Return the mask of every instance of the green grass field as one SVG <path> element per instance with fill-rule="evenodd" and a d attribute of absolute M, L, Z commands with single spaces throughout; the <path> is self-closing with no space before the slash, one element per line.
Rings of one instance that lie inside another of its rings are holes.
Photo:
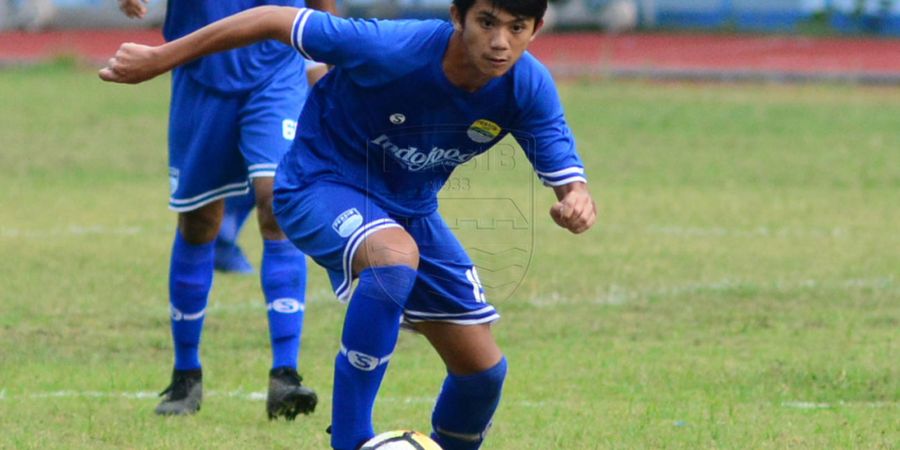
<path fill-rule="evenodd" d="M 547 214 L 553 193 L 535 185 L 524 164 L 507 176 L 472 178 L 471 191 L 446 193 L 451 218 L 481 197 L 514 197 L 528 228 L 508 243 L 527 252 L 519 274 L 483 273 L 490 297 L 504 316 L 494 330 L 511 363 L 503 401 L 485 449 L 725 448 L 899 448 L 900 429 L 900 90 L 824 85 L 800 86 L 669 84 L 606 82 L 566 84 L 560 88 L 602 214 L 595 229 L 578 237 L 555 227 Z M 137 87 L 103 85 L 92 72 L 61 64 L 0 73 L 0 448 L 327 448 L 332 364 L 337 349 L 344 306 L 333 300 L 321 269 L 312 266 L 300 372 L 323 400 L 317 413 L 291 423 L 266 421 L 263 401 L 269 357 L 264 305 L 256 277 L 218 276 L 212 293 L 203 345 L 206 397 L 201 413 L 191 418 L 154 417 L 155 394 L 167 385 L 171 362 L 166 279 L 175 215 L 166 209 L 168 183 L 165 156 L 168 78 Z M 429 429 L 430 412 L 444 369 L 423 338 L 404 332 L 375 410 L 376 427 Z M 490 247 L 492 230 L 460 229 L 464 241 Z M 241 241 L 251 254 L 259 255 L 260 244 L 250 224 Z"/>

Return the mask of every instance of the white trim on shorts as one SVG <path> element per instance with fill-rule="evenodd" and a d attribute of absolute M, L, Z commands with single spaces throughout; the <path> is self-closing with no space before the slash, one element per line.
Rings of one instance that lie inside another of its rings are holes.
<path fill-rule="evenodd" d="M 176 212 L 185 212 L 194 210 L 206 205 L 214 201 L 227 197 L 247 194 L 249 191 L 249 183 L 245 181 L 240 183 L 233 183 L 208 191 L 188 199 L 178 199 L 171 197 L 169 199 L 169 209 Z"/>
<path fill-rule="evenodd" d="M 361 243 L 369 236 L 377 231 L 388 228 L 403 228 L 391 218 L 383 218 L 368 223 L 362 226 L 353 233 L 347 241 L 345 245 L 342 260 L 342 265 L 344 278 L 342 282 L 338 287 L 334 289 L 334 293 L 341 302 L 349 302 L 352 291 L 351 287 L 353 278 L 352 275 L 352 262 L 356 251 Z"/>
<path fill-rule="evenodd" d="M 409 323 L 430 322 L 443 322 L 452 323 L 460 325 L 474 325 L 493 322 L 499 319 L 500 316 L 491 304 L 480 309 L 461 313 L 437 313 L 409 310 L 404 310 L 404 321 Z"/>
<path fill-rule="evenodd" d="M 263 163 L 251 165 L 247 168 L 248 172 L 248 178 L 274 177 L 275 175 L 278 164 L 276 163 Z"/>

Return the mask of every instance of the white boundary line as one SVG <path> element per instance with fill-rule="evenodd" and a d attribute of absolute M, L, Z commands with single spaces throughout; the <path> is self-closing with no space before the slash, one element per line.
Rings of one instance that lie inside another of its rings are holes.
<path fill-rule="evenodd" d="M 12 395 L 8 393 L 8 389 L 0 389 L 0 401 L 31 400 L 39 399 L 104 398 L 136 400 L 158 399 L 160 394 L 150 391 L 91 391 L 63 390 L 25 393 Z M 832 403 L 801 401 L 787 401 L 779 403 L 781 407 L 806 410 L 829 409 L 844 407 L 889 408 L 900 408 L 900 402 L 880 401 L 848 401 L 840 400 Z M 241 390 L 225 391 L 213 391 L 204 392 L 205 397 L 222 397 L 256 402 L 266 400 L 266 393 L 261 391 L 245 391 Z M 432 404 L 436 398 L 427 396 L 409 397 L 396 397 L 387 396 L 378 398 L 377 402 L 412 404 Z M 567 402 L 555 401 L 507 400 L 503 402 L 522 407 L 537 408 L 543 408 L 554 405 L 564 406 Z"/>
<path fill-rule="evenodd" d="M 138 400 L 159 399 L 159 393 L 150 391 L 91 391 L 63 390 L 25 393 L 13 395 L 8 394 L 6 389 L 1 389 L 0 394 L 0 401 L 32 400 L 41 399 L 63 399 L 94 398 Z M 229 398 L 248 401 L 265 401 L 267 396 L 266 392 L 258 391 L 250 392 L 241 390 L 227 391 L 213 391 L 204 392 L 204 397 L 216 397 Z M 378 398 L 377 402 L 412 404 L 433 404 L 437 398 L 424 396 L 416 397 L 396 397 L 387 396 Z M 523 407 L 542 408 L 554 404 L 563 404 L 563 402 L 527 401 L 521 401 L 509 400 L 508 403 Z"/>
<path fill-rule="evenodd" d="M 728 278 L 717 281 L 688 283 L 677 285 L 641 288 L 631 288 L 613 284 L 608 286 L 603 290 L 598 290 L 593 298 L 576 295 L 564 295 L 557 292 L 553 292 L 526 300 L 530 305 L 541 308 L 549 308 L 568 305 L 619 305 L 648 297 L 661 298 L 669 298 L 692 294 L 724 292 L 740 289 L 749 289 L 761 291 L 793 291 L 799 289 L 823 288 L 832 289 L 855 289 L 864 288 L 879 291 L 900 291 L 894 275 L 879 277 L 824 280 L 811 279 L 788 281 L 761 282 Z"/>
<path fill-rule="evenodd" d="M 846 227 L 780 227 L 758 226 L 739 227 L 701 226 L 687 226 L 668 224 L 653 224 L 635 227 L 622 224 L 604 224 L 604 232 L 620 234 L 647 234 L 691 238 L 747 237 L 778 238 L 848 238 L 852 233 Z M 0 227 L 0 238 L 38 238 L 50 236 L 75 236 L 111 234 L 116 235 L 136 235 L 148 233 L 161 234 L 171 233 L 172 229 L 168 226 L 155 230 L 140 226 L 110 226 L 99 224 L 74 224 L 66 226 L 48 229 L 25 229 Z"/>

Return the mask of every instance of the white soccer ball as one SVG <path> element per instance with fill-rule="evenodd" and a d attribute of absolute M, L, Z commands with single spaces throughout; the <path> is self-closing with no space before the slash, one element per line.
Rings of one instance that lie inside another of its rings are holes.
<path fill-rule="evenodd" d="M 416 431 L 410 430 L 395 430 L 379 434 L 363 444 L 359 450 L 441 450 L 440 446 L 427 436 Z"/>

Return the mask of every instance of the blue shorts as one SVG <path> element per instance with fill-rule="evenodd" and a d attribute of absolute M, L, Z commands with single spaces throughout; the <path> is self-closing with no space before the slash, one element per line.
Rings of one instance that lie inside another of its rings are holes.
<path fill-rule="evenodd" d="M 295 134 L 297 120 L 307 94 L 307 83 L 304 71 L 283 71 L 277 74 L 267 83 L 251 91 L 234 93 L 223 93 L 203 86 L 182 70 L 176 69 L 173 74 L 169 126 L 170 209 L 181 212 L 194 210 L 220 198 L 248 193 L 249 179 L 257 177 L 272 177 L 281 158 L 289 150 Z"/>
<path fill-rule="evenodd" d="M 335 183 L 320 181 L 299 191 L 275 191 L 273 209 L 282 229 L 297 247 L 326 269 L 336 295 L 341 301 L 349 301 L 352 290 L 352 263 L 355 252 L 366 237 L 380 230 L 393 227 L 401 227 L 412 236 L 418 246 L 420 256 L 417 279 L 404 311 L 404 320 L 408 323 L 428 321 L 448 322 L 464 325 L 490 323 L 500 318 L 492 304 L 487 303 L 476 269 L 462 246 L 437 212 L 419 218 L 403 218 L 391 216 L 367 197 L 365 193 L 351 187 Z"/>

